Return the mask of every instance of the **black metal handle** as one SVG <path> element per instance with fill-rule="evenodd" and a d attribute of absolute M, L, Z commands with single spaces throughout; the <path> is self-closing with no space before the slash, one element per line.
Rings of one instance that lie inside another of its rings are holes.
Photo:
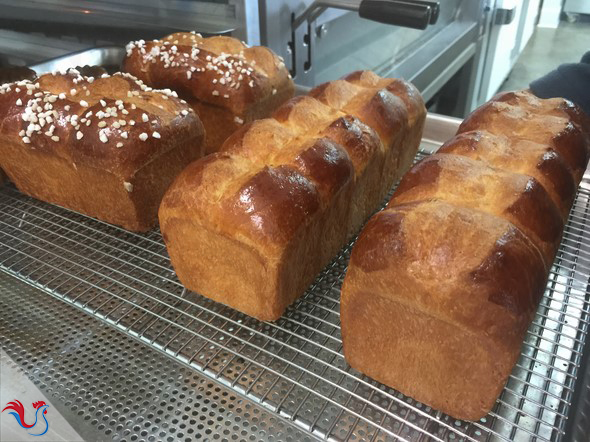
<path fill-rule="evenodd" d="M 495 24 L 500 25 L 507 25 L 512 23 L 515 17 L 516 13 L 516 7 L 512 7 L 514 8 L 508 9 L 502 8 L 496 9 L 495 18 Z"/>
<path fill-rule="evenodd" d="M 415 0 L 411 0 L 411 3 L 422 4 L 420 5 L 429 6 L 431 9 L 431 15 L 429 25 L 430 23 L 432 25 L 436 23 L 439 17 L 440 13 L 440 5 L 438 1 L 431 1 Z"/>
<path fill-rule="evenodd" d="M 362 0 L 359 6 L 359 16 L 368 19 L 382 23 L 417 29 L 425 29 L 431 21 L 432 8 L 429 6 L 408 1 L 369 0 Z"/>

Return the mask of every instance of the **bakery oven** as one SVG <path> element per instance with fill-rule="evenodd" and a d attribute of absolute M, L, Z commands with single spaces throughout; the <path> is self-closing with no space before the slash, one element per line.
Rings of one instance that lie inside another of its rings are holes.
<path fill-rule="evenodd" d="M 284 58 L 298 85 L 310 86 L 338 78 L 355 69 L 371 69 L 380 75 L 404 77 L 417 85 L 432 108 L 449 115 L 461 116 L 474 107 L 476 98 L 473 93 L 481 76 L 484 37 L 489 19 L 485 0 L 446 0 L 440 9 L 430 16 L 428 2 L 399 2 L 385 14 L 367 9 L 371 2 L 356 0 L 314 2 L 310 0 L 231 0 L 209 1 L 179 0 L 172 2 L 129 0 L 122 2 L 93 1 L 89 2 L 73 2 L 58 0 L 13 2 L 0 0 L 3 12 L 0 18 L 0 47 L 4 62 L 34 64 L 46 59 L 99 45 L 124 44 L 129 40 L 156 38 L 176 30 L 197 30 L 208 35 L 219 34 L 232 35 L 252 45 L 261 44 L 268 46 Z M 361 3 L 367 12 L 368 18 L 359 18 Z"/>
<path fill-rule="evenodd" d="M 590 178 L 586 175 L 577 194 L 544 295 L 515 366 L 491 413 L 476 421 L 456 420 L 350 368 L 343 356 L 340 311 L 340 293 L 354 241 L 344 246 L 278 321 L 262 321 L 185 289 L 176 276 L 159 228 L 140 234 L 25 195 L 9 183 L 0 188 L 0 316 L 2 405 L 17 398 L 29 409 L 29 403 L 49 403 L 48 434 L 70 440 L 161 441 L 232 440 L 431 441 L 586 441 L 590 374 L 586 341 L 590 322 Z M 39 73 L 96 63 L 111 72 L 119 68 L 129 40 L 151 40 L 179 30 L 196 30 L 206 35 L 230 35 L 253 45 L 265 45 L 279 55 L 295 82 L 298 93 L 358 70 L 371 70 L 382 77 L 402 77 L 416 84 L 428 108 L 423 136 L 415 161 L 427 157 L 456 133 L 462 117 L 480 103 L 479 91 L 490 83 L 484 72 L 490 37 L 496 18 L 488 0 L 400 1 L 314 0 L 128 0 L 122 1 L 0 0 L 0 64 L 30 66 Z M 216 279 L 233 281 L 221 266 Z M 7 414 L 2 412 L 0 431 L 7 431 Z M 205 263 L 213 258 L 203 253 L 195 257 Z M 137 124 L 151 120 L 138 113 Z M 151 131 L 140 136 L 158 138 Z"/>

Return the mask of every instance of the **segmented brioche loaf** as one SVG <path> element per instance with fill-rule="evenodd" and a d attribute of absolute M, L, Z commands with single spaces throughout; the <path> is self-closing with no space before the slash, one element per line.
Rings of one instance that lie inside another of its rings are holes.
<path fill-rule="evenodd" d="M 552 263 L 560 240 L 564 224 L 560 212 L 545 189 L 534 177 L 506 171 L 492 167 L 488 163 L 453 154 L 437 153 L 421 161 L 406 174 L 396 191 L 395 196 L 389 205 L 426 200 L 442 200 L 449 203 L 489 213 L 505 219 L 523 231 L 537 247 L 547 263 Z"/>
<path fill-rule="evenodd" d="M 521 344 L 544 290 L 549 270 L 553 263 L 576 188 L 587 166 L 589 147 L 587 118 L 572 104 L 562 99 L 541 100 L 524 91 L 500 94 L 467 117 L 460 127 L 459 134 L 436 153 L 417 164 L 405 175 L 385 210 L 374 216 L 366 225 L 353 248 L 342 290 L 341 320 L 344 355 L 351 366 L 381 382 L 457 418 L 475 420 L 488 413 L 502 389 L 520 352 Z"/>
<path fill-rule="evenodd" d="M 36 82 L 24 81 L 6 84 L 0 88 L 0 165 L 15 185 L 24 193 L 136 231 L 145 231 L 154 226 L 157 220 L 157 211 L 161 198 L 174 177 L 188 164 L 203 154 L 203 127 L 193 110 L 181 102 L 172 91 L 154 91 L 127 74 L 106 75 L 98 78 L 80 76 L 75 70 L 67 74 L 49 74 L 39 77 Z"/>
<path fill-rule="evenodd" d="M 485 162 L 503 170 L 533 177 L 540 182 L 560 211 L 564 223 L 567 218 L 576 193 L 577 182 L 568 164 L 562 155 L 550 144 L 542 144 L 522 139 L 511 138 L 507 135 L 493 134 L 483 131 L 478 130 L 460 133 L 441 147 L 437 152 L 456 154 Z M 515 157 L 521 160 L 515 162 Z"/>
<path fill-rule="evenodd" d="M 177 275 L 187 288 L 261 319 L 274 320 L 280 317 L 288 305 L 301 295 L 319 272 L 379 205 L 395 180 L 409 167 L 417 149 L 425 117 L 424 104 L 414 88 L 401 80 L 383 79 L 370 72 L 360 72 L 345 79 L 319 86 L 308 96 L 294 98 L 277 110 L 272 118 L 255 121 L 236 132 L 226 141 L 221 151 L 195 162 L 185 169 L 166 193 L 159 211 L 160 227 Z"/>
<path fill-rule="evenodd" d="M 559 98 L 541 99 L 526 91 L 501 93 L 469 115 L 461 125 L 458 131 L 460 133 L 473 130 L 486 131 L 493 134 L 504 135 L 517 140 L 521 139 L 542 144 L 559 153 L 572 171 L 576 184 L 581 181 L 589 156 L 588 148 L 590 132 L 590 123 L 587 117 L 579 107 L 567 100 Z"/>
<path fill-rule="evenodd" d="M 203 38 L 200 34 L 181 32 L 172 34 L 160 40 L 130 42 L 127 47 L 127 55 L 123 64 L 124 70 L 136 76 L 152 87 L 173 89 L 193 107 L 203 122 L 207 136 L 206 152 L 210 153 L 218 150 L 228 136 L 244 124 L 254 120 L 267 117 L 284 102 L 293 96 L 294 85 L 283 61 L 269 49 L 261 46 L 249 47 L 235 38 L 222 36 Z"/>

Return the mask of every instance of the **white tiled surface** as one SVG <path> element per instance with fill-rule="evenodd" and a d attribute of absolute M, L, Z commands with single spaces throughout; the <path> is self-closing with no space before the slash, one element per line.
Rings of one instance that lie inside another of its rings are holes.
<path fill-rule="evenodd" d="M 84 441 L 80 436 L 35 385 L 23 374 L 21 369 L 12 361 L 4 351 L 0 349 L 0 409 L 4 408 L 8 403 L 17 399 L 23 404 L 25 411 L 25 421 L 30 424 L 34 421 L 34 410 L 32 403 L 41 400 L 49 405 L 46 416 L 49 426 L 48 432 L 41 436 L 30 436 L 17 422 L 8 409 L 0 414 L 0 441 L 4 442 L 13 441 L 35 441 L 39 442 L 56 441 Z M 42 432 L 45 428 L 45 422 L 40 418 L 39 428 L 34 427 L 28 431 L 35 433 Z"/>

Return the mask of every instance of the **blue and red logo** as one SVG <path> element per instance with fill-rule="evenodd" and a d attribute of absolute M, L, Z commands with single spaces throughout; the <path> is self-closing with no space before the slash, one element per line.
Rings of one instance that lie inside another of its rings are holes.
<path fill-rule="evenodd" d="M 40 417 L 44 419 L 45 425 L 44 431 L 40 433 L 27 433 L 34 436 L 42 436 L 48 431 L 49 425 L 45 415 L 49 406 L 43 401 L 37 401 L 32 404 L 35 410 L 35 422 L 31 425 L 27 424 L 24 418 L 25 412 L 24 408 L 20 401 L 14 400 L 13 402 L 9 402 L 2 412 L 9 410 L 14 410 L 8 413 L 13 415 L 20 426 L 26 430 L 37 428 L 37 431 L 44 427 L 40 421 Z"/>

